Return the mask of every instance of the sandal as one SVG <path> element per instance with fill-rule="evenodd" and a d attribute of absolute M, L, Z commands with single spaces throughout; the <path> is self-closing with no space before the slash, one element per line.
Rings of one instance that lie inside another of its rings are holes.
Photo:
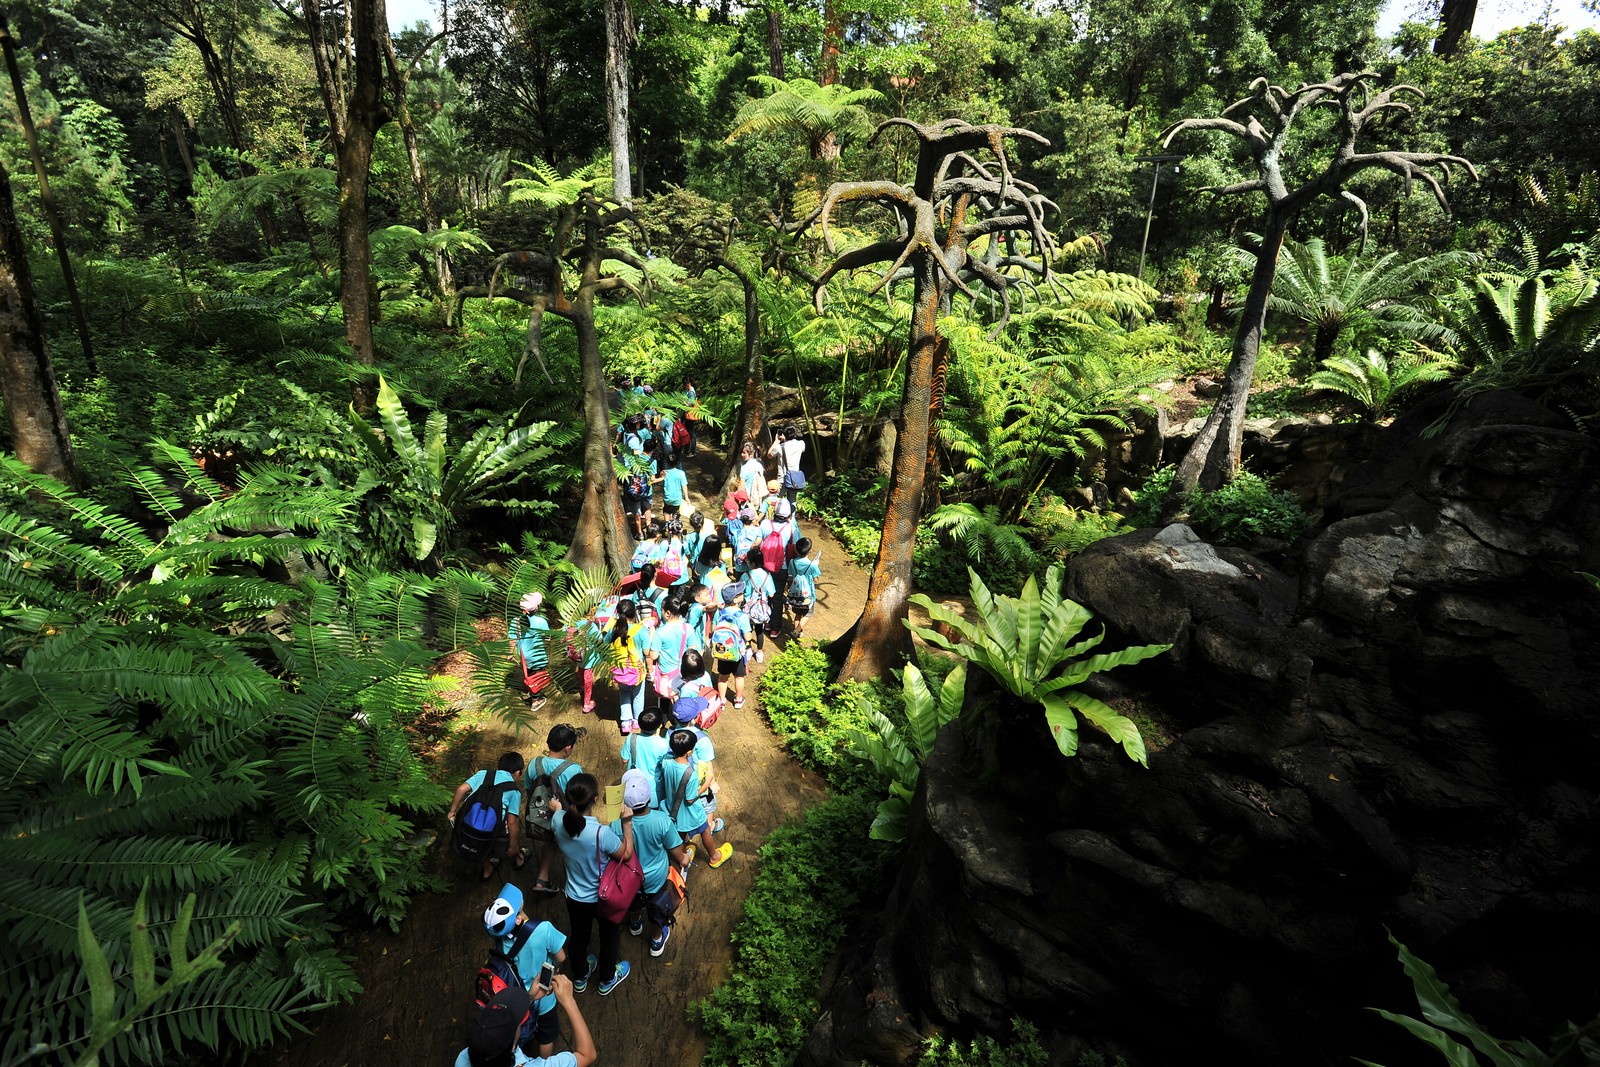
<path fill-rule="evenodd" d="M 554 894 L 558 892 L 557 887 L 549 881 L 544 879 L 537 879 L 532 887 L 532 892 L 541 893 Z"/>
<path fill-rule="evenodd" d="M 518 852 L 513 862 L 514 869 L 519 871 L 523 869 L 528 857 L 528 853 L 525 849 Z"/>
<path fill-rule="evenodd" d="M 718 817 L 710 831 L 714 834 L 718 834 L 724 831 L 725 825 L 724 820 L 720 817 Z"/>

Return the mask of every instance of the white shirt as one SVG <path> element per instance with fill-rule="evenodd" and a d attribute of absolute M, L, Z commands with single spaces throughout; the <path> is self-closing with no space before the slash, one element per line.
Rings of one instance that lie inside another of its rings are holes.
<path fill-rule="evenodd" d="M 789 438 L 781 442 L 775 440 L 769 449 L 769 455 L 780 455 L 780 471 L 795 470 L 800 469 L 800 460 L 807 446 L 803 439 Z"/>

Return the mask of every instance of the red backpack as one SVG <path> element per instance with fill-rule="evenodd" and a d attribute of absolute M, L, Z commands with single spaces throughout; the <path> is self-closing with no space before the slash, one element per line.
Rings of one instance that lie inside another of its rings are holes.
<path fill-rule="evenodd" d="M 786 560 L 785 542 L 788 531 L 787 523 L 780 527 L 775 523 L 760 545 L 764 568 L 771 574 L 776 574 L 784 567 Z"/>
<path fill-rule="evenodd" d="M 686 447 L 689 443 L 690 437 L 688 429 L 684 420 L 680 419 L 675 421 L 672 436 L 672 442 L 674 446 L 679 448 Z"/>

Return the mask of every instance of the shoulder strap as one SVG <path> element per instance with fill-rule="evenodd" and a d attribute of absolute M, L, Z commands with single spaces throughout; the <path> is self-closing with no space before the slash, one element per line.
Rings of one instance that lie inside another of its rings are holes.
<path fill-rule="evenodd" d="M 629 770 L 637 769 L 636 761 L 637 751 L 637 742 L 640 735 L 637 732 L 629 735 L 627 747 L 627 766 Z"/>
<path fill-rule="evenodd" d="M 565 796 L 564 789 L 560 780 L 561 776 L 566 769 L 574 765 L 574 761 L 569 759 L 562 761 L 551 775 L 552 781 L 558 793 L 564 798 Z"/>

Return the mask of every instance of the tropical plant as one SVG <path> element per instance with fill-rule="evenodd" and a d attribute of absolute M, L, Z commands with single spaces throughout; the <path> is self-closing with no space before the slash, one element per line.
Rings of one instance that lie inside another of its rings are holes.
<path fill-rule="evenodd" d="M 906 624 L 922 640 L 956 654 L 986 672 L 1003 689 L 1021 701 L 1042 705 L 1051 735 L 1063 755 L 1072 756 L 1078 748 L 1079 715 L 1123 747 L 1129 757 L 1144 766 L 1147 761 L 1145 746 L 1136 724 L 1078 687 L 1096 674 L 1153 657 L 1170 649 L 1170 644 L 1131 646 L 1116 652 L 1088 654 L 1104 640 L 1105 632 L 1078 639 L 1093 616 L 1086 608 L 1060 595 L 1062 576 L 1059 566 L 1050 566 L 1042 583 L 1030 576 L 1018 598 L 992 595 L 976 572 L 969 572 L 976 619 L 968 619 L 920 594 L 911 598 L 927 612 L 932 622 L 950 627 L 960 638 L 952 641 L 937 630 Z"/>
<path fill-rule="evenodd" d="M 1292 541 L 1309 523 L 1310 519 L 1294 493 L 1276 488 L 1271 482 L 1245 468 L 1230 484 L 1214 491 L 1196 487 L 1182 497 L 1182 516 L 1209 538 L 1224 544 L 1240 543 L 1262 536 Z M 1162 512 L 1170 501 L 1175 471 L 1168 467 L 1155 472 L 1134 495 L 1134 506 L 1128 519 L 1135 527 L 1150 527 L 1160 523 Z"/>
<path fill-rule="evenodd" d="M 1600 1064 L 1600 1017 L 1583 1027 L 1571 1025 L 1557 1038 L 1548 1054 L 1526 1039 L 1514 1041 L 1498 1038 L 1485 1031 L 1463 1008 L 1432 966 L 1415 956 L 1391 933 L 1387 939 L 1396 947 L 1401 965 L 1413 984 L 1423 1020 L 1373 1007 L 1371 1011 L 1402 1027 L 1419 1040 L 1436 1050 L 1451 1067 L 1556 1067 L 1560 1064 Z M 1368 1067 L 1381 1067 L 1372 1061 L 1357 1059 Z"/>
<path fill-rule="evenodd" d="M 308 470 L 319 484 L 350 487 L 361 504 L 361 520 L 367 531 L 361 547 L 378 550 L 380 560 L 426 562 L 437 569 L 460 545 L 460 534 L 476 511 L 493 508 L 519 513 L 545 514 L 556 506 L 549 498 L 572 480 L 576 473 L 566 464 L 551 462 L 557 448 L 572 442 L 577 434 L 546 421 L 517 427 L 518 413 L 486 422 L 455 449 L 448 440 L 448 416 L 442 409 L 429 413 L 419 435 L 394 388 L 380 375 L 376 403 L 378 430 L 353 408 L 339 416 L 297 386 L 285 381 L 284 387 L 303 402 L 313 431 L 289 421 L 265 429 L 273 443 L 266 454 Z M 508 495 L 533 480 L 545 497 L 521 498 Z"/>
<path fill-rule="evenodd" d="M 1458 390 L 1458 403 L 1489 389 L 1549 390 L 1575 376 L 1595 373 L 1594 357 L 1600 349 L 1600 275 L 1574 265 L 1530 277 L 1495 275 L 1476 278 L 1470 288 L 1460 285 L 1452 307 L 1453 321 L 1468 368 Z"/>
<path fill-rule="evenodd" d="M 842 133 L 865 133 L 871 126 L 865 105 L 884 102 L 884 95 L 871 88 L 853 89 L 841 83 L 822 85 L 804 78 L 785 80 L 767 75 L 755 75 L 749 80 L 767 91 L 767 95 L 751 99 L 739 109 L 725 142 L 730 143 L 746 135 L 760 135 L 782 130 L 800 132 L 805 138 L 810 156 L 814 161 L 835 158 L 839 155 L 838 135 Z"/>
<path fill-rule="evenodd" d="M 7 458 L 0 471 L 0 790 L 0 987 L 0 1059 L 37 1045 L 70 1048 L 100 1025 L 105 995 L 86 986 L 73 959 L 79 903 L 96 929 L 130 925 L 137 895 L 145 891 L 150 930 L 174 930 L 193 894 L 193 935 L 211 943 L 239 923 L 224 972 L 210 971 L 170 994 L 157 1011 L 110 1038 L 105 1053 L 119 1061 L 170 1062 L 175 1048 L 257 1048 L 296 1028 L 303 1013 L 358 991 L 354 974 L 334 942 L 343 922 L 356 915 L 397 925 L 412 892 L 433 884 L 412 841 L 415 816 L 442 808 L 448 793 L 429 780 L 402 727 L 417 708 L 440 695 L 427 667 L 444 648 L 482 646 L 473 627 L 496 590 L 477 576 L 373 573 L 350 566 L 339 581 L 318 580 L 335 540 L 353 536 L 354 496 L 270 467 L 245 470 L 231 489 L 208 480 L 186 452 L 160 449 L 183 464 L 170 472 L 134 466 L 125 477 L 160 534 Z M 135 1005 L 149 993 L 140 942 L 104 946 L 120 1006 Z M 505 643 L 492 656 L 504 678 Z M 293 585 L 267 575 L 301 575 Z"/>
<path fill-rule="evenodd" d="M 889 781 L 889 795 L 880 802 L 868 836 L 893 843 L 905 838 L 906 820 L 924 761 L 931 756 L 938 731 L 946 724 L 955 720 L 962 710 L 966 677 L 966 664 L 960 664 L 946 676 L 936 696 L 915 664 L 907 664 L 901 677 L 906 723 L 904 730 L 878 710 L 865 696 L 857 694 L 857 700 L 872 730 L 853 730 L 851 752 L 875 766 Z"/>
<path fill-rule="evenodd" d="M 1429 317 L 1426 284 L 1453 275 L 1482 258 L 1470 252 L 1452 251 L 1412 259 L 1394 251 L 1375 258 L 1358 249 L 1349 256 L 1330 255 L 1320 237 L 1302 243 L 1286 238 L 1267 302 L 1267 310 L 1301 321 L 1313 331 L 1310 363 L 1319 365 L 1334 355 L 1339 338 L 1351 329 L 1361 337 L 1399 337 L 1422 341 L 1454 341 L 1454 333 Z M 1255 253 L 1235 250 L 1241 260 L 1254 264 Z"/>
<path fill-rule="evenodd" d="M 1416 385 L 1445 380 L 1455 367 L 1450 360 L 1398 357 L 1392 360 L 1376 349 L 1369 348 L 1361 355 L 1336 356 L 1322 361 L 1322 369 L 1308 376 L 1305 383 L 1312 387 L 1343 393 L 1362 405 L 1370 419 L 1382 419 L 1400 393 Z"/>

